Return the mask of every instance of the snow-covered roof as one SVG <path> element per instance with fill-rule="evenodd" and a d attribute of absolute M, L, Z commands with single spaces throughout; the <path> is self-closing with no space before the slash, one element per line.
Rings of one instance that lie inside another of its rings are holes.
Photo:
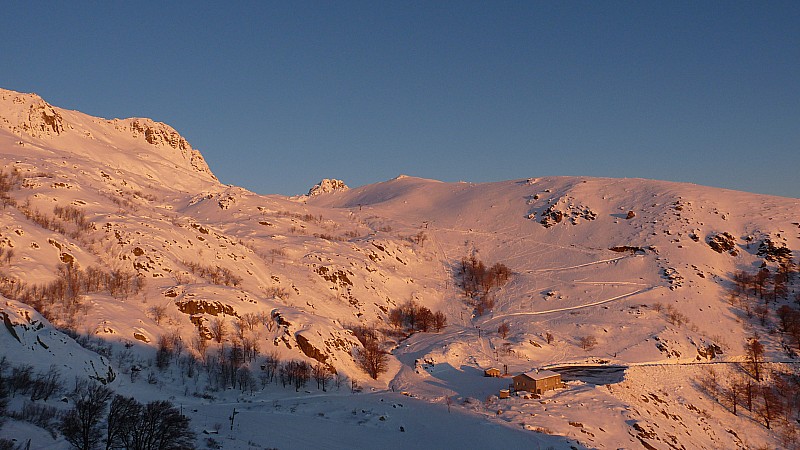
<path fill-rule="evenodd" d="M 556 372 L 548 370 L 542 370 L 540 371 L 536 371 L 526 372 L 517 376 L 523 375 L 533 380 L 541 380 L 561 375 Z"/>

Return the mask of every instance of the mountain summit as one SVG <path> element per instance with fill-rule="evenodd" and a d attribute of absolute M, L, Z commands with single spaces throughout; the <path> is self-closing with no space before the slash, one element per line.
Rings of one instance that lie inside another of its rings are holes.
<path fill-rule="evenodd" d="M 163 172 L 157 177 L 165 181 L 174 178 L 184 172 L 191 177 L 208 182 L 217 181 L 199 151 L 193 149 L 189 143 L 170 126 L 150 119 L 133 118 L 108 120 L 89 116 L 80 112 L 66 110 L 52 106 L 36 94 L 26 94 L 0 89 L 0 127 L 19 138 L 16 143 L 21 146 L 28 142 L 33 149 L 56 147 L 62 152 L 79 154 L 105 164 L 112 164 L 145 173 L 153 168 L 153 162 L 163 166 Z M 139 167 L 146 163 L 150 168 Z"/>

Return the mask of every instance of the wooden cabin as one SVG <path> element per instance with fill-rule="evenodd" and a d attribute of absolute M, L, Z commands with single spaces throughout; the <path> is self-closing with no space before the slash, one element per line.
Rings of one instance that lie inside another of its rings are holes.
<path fill-rule="evenodd" d="M 561 379 L 561 375 L 555 372 L 547 370 L 535 371 L 520 374 L 513 377 L 513 387 L 515 391 L 526 391 L 537 394 L 541 394 L 547 391 L 563 387 Z"/>

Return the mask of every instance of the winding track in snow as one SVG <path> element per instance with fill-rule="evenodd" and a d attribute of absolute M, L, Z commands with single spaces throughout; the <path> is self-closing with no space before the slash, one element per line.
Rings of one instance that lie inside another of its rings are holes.
<path fill-rule="evenodd" d="M 581 305 L 574 306 L 541 311 L 519 312 L 503 314 L 492 317 L 483 322 L 485 324 L 494 321 L 494 320 L 512 316 L 537 315 L 541 315 L 580 309 L 601 305 L 607 303 L 629 297 L 660 288 L 662 286 L 650 286 L 650 287 L 638 290 L 610 298 L 599 301 Z"/>

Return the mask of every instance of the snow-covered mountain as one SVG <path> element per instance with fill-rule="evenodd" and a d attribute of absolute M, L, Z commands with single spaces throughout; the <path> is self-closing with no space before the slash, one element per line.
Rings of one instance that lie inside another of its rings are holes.
<path fill-rule="evenodd" d="M 192 409 L 197 430 L 227 419 L 211 412 L 237 399 L 248 411 L 223 448 L 349 446 L 343 441 L 326 441 L 333 426 L 360 446 L 408 447 L 409 438 L 422 447 L 503 443 L 508 446 L 615 448 L 739 448 L 786 445 L 783 433 L 762 426 L 756 408 L 736 416 L 707 382 L 710 366 L 721 379 L 738 377 L 749 338 L 758 332 L 768 361 L 786 361 L 773 369 L 793 374 L 790 355 L 797 348 L 775 314 L 780 306 L 792 306 L 796 276 L 753 318 L 750 302 L 732 299 L 736 274 L 766 269 L 775 275 L 800 247 L 800 200 L 641 179 L 546 177 L 482 184 L 441 182 L 405 176 L 351 190 L 340 180 L 324 180 L 303 197 L 260 195 L 218 182 L 197 150 L 169 126 L 146 119 L 101 119 L 51 106 L 36 95 L 0 90 L 0 187 L 4 210 L 0 220 L 0 271 L 6 328 L 0 330 L 9 363 L 62 366 L 80 352 L 67 377 L 86 373 L 127 394 L 152 399 L 168 395 Z M 187 377 L 181 354 L 208 363 L 207 355 L 233 346 L 250 354 L 237 364 L 263 374 L 264 357 L 319 363 L 376 393 L 310 392 L 301 396 L 270 381 L 247 391 L 241 382 L 233 393 L 197 369 Z M 512 374 L 571 364 L 600 364 L 608 371 L 598 376 L 576 375 L 567 388 L 546 393 L 539 400 L 495 397 L 511 380 L 481 377 L 485 368 L 502 367 Z M 392 315 L 410 301 L 445 315 L 446 327 L 404 337 Z M 385 371 L 372 380 L 357 362 L 365 330 L 375 328 L 390 356 Z M 507 280 L 491 280 L 465 297 L 464 262 L 507 267 Z M 180 346 L 171 368 L 158 363 L 156 348 Z M 436 423 L 448 428 L 487 423 L 486 432 L 468 431 L 454 439 L 455 429 L 437 430 Z M 63 350 L 46 352 L 40 324 Z M 107 355 L 94 357 L 54 326 Z M 0 432 L 36 435 L 15 421 Z M 45 446 L 66 447 L 64 440 L 38 438 Z M 255 424 L 266 422 L 277 427 L 267 435 Z M 414 413 L 396 412 L 403 398 Z"/>

